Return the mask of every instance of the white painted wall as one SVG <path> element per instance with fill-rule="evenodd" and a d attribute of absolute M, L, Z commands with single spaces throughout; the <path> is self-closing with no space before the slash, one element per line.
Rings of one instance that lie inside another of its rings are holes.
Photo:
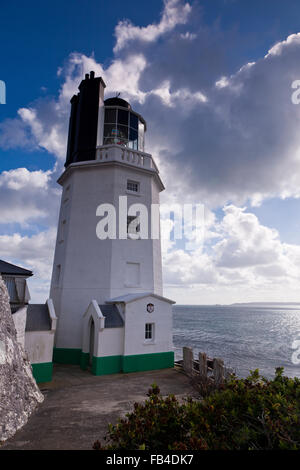
<path fill-rule="evenodd" d="M 127 304 L 125 310 L 125 332 L 124 355 L 145 354 L 152 353 L 173 351 L 172 328 L 173 319 L 172 316 L 172 303 L 166 302 L 150 295 L 144 298 L 136 300 Z M 154 342 L 145 341 L 145 323 L 154 323 L 155 327 L 155 331 Z M 154 312 L 151 313 L 147 312 L 147 303 L 154 303 Z"/>
<path fill-rule="evenodd" d="M 29 359 L 32 364 L 52 362 L 53 349 L 54 339 L 54 331 L 43 331 L 25 332 L 25 349 L 28 354 Z"/>
<path fill-rule="evenodd" d="M 97 349 L 97 356 L 100 357 L 110 356 L 123 355 L 124 351 L 124 328 L 107 328 L 100 332 L 99 337 L 99 341 Z"/>
<path fill-rule="evenodd" d="M 93 319 L 95 327 L 94 328 L 94 346 L 93 355 L 96 357 L 123 355 L 124 347 L 124 328 L 105 328 L 105 319 L 96 301 L 94 299 L 90 304 L 84 315 L 83 322 L 82 351 L 86 353 L 90 351 L 91 329 L 91 319 Z"/>

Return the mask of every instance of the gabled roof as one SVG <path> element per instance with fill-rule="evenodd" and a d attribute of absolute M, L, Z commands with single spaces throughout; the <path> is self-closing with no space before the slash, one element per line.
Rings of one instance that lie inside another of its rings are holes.
<path fill-rule="evenodd" d="M 150 296 L 151 296 L 160 300 L 173 304 L 175 304 L 175 301 L 169 299 L 151 292 L 143 292 L 139 293 L 135 293 L 122 295 L 118 297 L 109 300 L 106 302 L 110 304 L 113 303 L 124 303 L 126 304 L 134 301 L 140 299 Z"/>
<path fill-rule="evenodd" d="M 25 331 L 47 331 L 51 330 L 51 322 L 48 308 L 47 304 L 29 304 L 27 308 L 27 314 Z"/>
<path fill-rule="evenodd" d="M 13 275 L 21 275 L 29 277 L 33 275 L 33 272 L 29 270 L 23 268 L 4 261 L 0 259 L 0 274 Z"/>
<path fill-rule="evenodd" d="M 102 313 L 105 318 L 105 328 L 114 328 L 123 327 L 124 323 L 116 305 L 112 304 L 105 304 L 103 305 L 99 305 L 99 307 Z"/>

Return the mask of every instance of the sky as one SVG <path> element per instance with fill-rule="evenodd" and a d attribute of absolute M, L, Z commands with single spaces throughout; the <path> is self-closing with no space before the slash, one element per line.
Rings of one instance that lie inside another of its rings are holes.
<path fill-rule="evenodd" d="M 56 181 L 63 170 L 66 148 L 70 101 L 85 73 L 93 70 L 106 81 L 106 97 L 120 93 L 147 121 L 146 151 L 152 154 L 159 167 L 166 190 L 161 194 L 163 234 L 170 226 L 165 208 L 177 203 L 204 204 L 204 241 L 189 251 L 181 241 L 163 241 L 164 295 L 181 304 L 208 304 L 258 301 L 281 302 L 300 302 L 300 106 L 292 102 L 292 83 L 300 78 L 300 34 L 299 29 L 300 5 L 297 0 L 197 0 L 193 1 L 173 0 L 143 2 L 55 0 L 47 2 L 17 0 L 1 5 L 0 26 L 0 79 L 6 83 L 6 104 L 0 104 L 0 258 L 33 270 L 34 276 L 29 282 L 33 302 L 43 302 L 48 298 L 60 198 L 60 188 Z"/>

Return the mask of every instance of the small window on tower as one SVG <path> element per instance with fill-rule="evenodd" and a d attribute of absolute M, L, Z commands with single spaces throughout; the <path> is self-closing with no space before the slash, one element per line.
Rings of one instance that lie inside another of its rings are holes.
<path fill-rule="evenodd" d="M 130 180 L 128 180 L 127 183 L 127 190 L 130 191 L 137 193 L 139 192 L 139 182 L 134 181 Z"/>
<path fill-rule="evenodd" d="M 56 285 L 59 285 L 61 272 L 61 265 L 59 264 L 60 265 L 56 265 L 55 280 Z"/>
<path fill-rule="evenodd" d="M 66 220 L 63 220 L 61 224 L 60 231 L 60 243 L 64 241 L 65 239 L 66 222 Z"/>

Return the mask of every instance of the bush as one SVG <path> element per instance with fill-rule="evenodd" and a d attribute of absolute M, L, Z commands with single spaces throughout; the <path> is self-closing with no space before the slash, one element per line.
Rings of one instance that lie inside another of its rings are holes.
<path fill-rule="evenodd" d="M 95 442 L 94 449 L 163 450 L 227 450 L 284 449 L 295 450 L 300 449 L 300 379 L 293 379 L 283 376 L 283 368 L 277 369 L 274 380 L 268 380 L 259 375 L 259 370 L 253 371 L 247 379 L 238 379 L 234 376 L 228 381 L 222 387 L 200 401 L 188 399 L 181 404 L 173 395 L 163 398 L 157 385 L 153 384 L 148 394 L 148 399 L 142 404 L 135 403 L 133 412 L 127 414 L 125 419 L 120 419 L 116 425 L 109 425 L 109 430 L 105 437 L 106 445 L 102 445 L 99 441 Z"/>

